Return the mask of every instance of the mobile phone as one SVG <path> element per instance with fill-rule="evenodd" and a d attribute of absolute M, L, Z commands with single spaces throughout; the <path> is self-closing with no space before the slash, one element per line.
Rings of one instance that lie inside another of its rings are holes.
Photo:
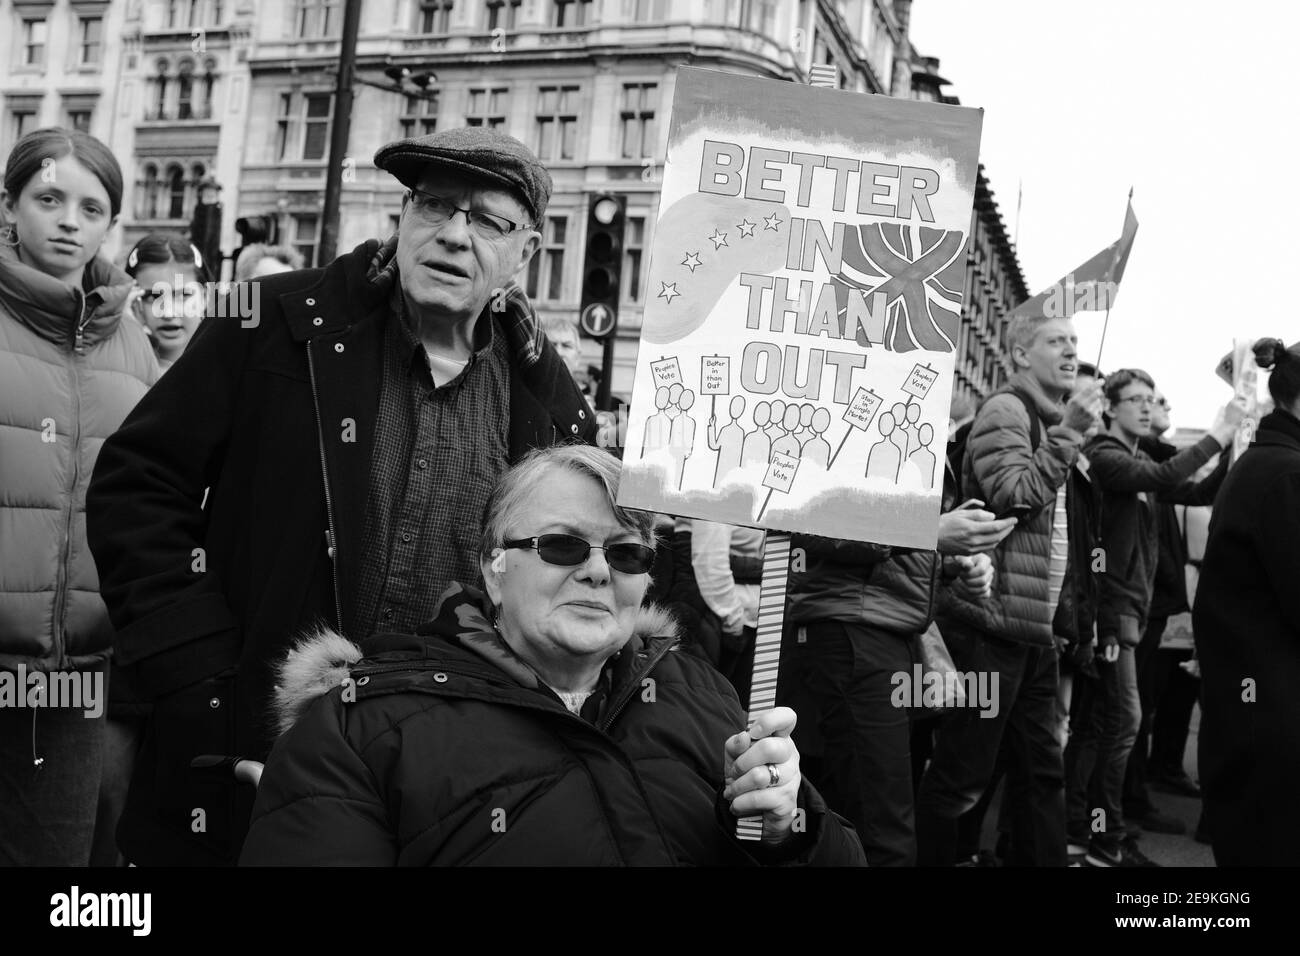
<path fill-rule="evenodd" d="M 1026 517 L 1035 510 L 1030 506 L 1021 504 L 1013 506 L 1004 512 L 996 516 L 998 520 L 1009 518 L 1014 518 L 1018 521 Z"/>

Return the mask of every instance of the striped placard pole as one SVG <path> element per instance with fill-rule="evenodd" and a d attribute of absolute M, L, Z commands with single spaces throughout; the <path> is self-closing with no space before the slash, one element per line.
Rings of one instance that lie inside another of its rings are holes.
<path fill-rule="evenodd" d="M 779 661 L 789 572 L 790 534 L 769 531 L 764 541 L 764 560 L 750 697 L 749 720 L 751 724 L 756 716 L 774 707 L 779 674 Z M 809 86 L 833 89 L 837 87 L 837 68 L 833 65 L 816 64 L 810 68 Z M 740 840 L 757 841 L 762 837 L 763 819 L 761 815 L 738 819 L 737 836 Z"/>
<path fill-rule="evenodd" d="M 788 581 L 791 538 L 787 533 L 770 532 L 765 536 L 762 581 L 760 594 L 748 717 L 751 724 L 758 715 L 775 707 L 779 670 L 779 662 Z M 738 819 L 736 836 L 742 840 L 760 840 L 762 835 L 763 820 L 762 815 Z"/>

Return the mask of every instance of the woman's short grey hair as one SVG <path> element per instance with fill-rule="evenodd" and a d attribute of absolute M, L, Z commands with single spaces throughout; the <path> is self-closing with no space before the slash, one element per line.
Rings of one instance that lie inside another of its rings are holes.
<path fill-rule="evenodd" d="M 580 339 L 578 324 L 575 320 L 566 316 L 545 316 L 540 321 L 543 333 L 549 337 L 557 335 L 572 336 L 576 342 Z"/>
<path fill-rule="evenodd" d="M 621 462 L 605 450 L 582 444 L 568 444 L 533 450 L 502 476 L 487 504 L 480 553 L 484 559 L 490 557 L 493 550 L 499 548 L 512 532 L 519 533 L 524 518 L 539 510 L 533 498 L 533 490 L 546 474 L 555 469 L 564 469 L 576 475 L 594 479 L 603 489 L 617 522 L 648 545 L 654 547 L 653 512 L 622 508 L 616 504 Z"/>
<path fill-rule="evenodd" d="M 294 249 L 287 246 L 274 246 L 258 243 L 243 248 L 236 263 L 234 277 L 235 281 L 246 281 L 252 277 L 252 272 L 263 259 L 269 258 L 279 261 L 293 270 L 303 269 L 304 257 Z"/>

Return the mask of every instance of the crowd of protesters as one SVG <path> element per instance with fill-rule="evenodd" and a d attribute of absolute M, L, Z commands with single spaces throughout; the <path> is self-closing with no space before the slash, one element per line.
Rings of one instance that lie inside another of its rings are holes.
<path fill-rule="evenodd" d="M 954 401 L 935 551 L 794 535 L 776 707 L 745 726 L 765 547 L 761 530 L 619 508 L 616 429 L 597 412 L 572 321 L 539 319 L 514 279 L 537 251 L 552 178 L 524 144 L 493 130 L 467 127 L 387 144 L 374 161 L 406 187 L 397 232 L 306 271 L 292 250 L 254 245 L 241 251 L 233 279 L 256 284 L 257 322 L 216 319 L 219 271 L 182 236 L 147 235 L 114 267 L 99 252 L 121 211 L 122 173 L 107 147 L 83 133 L 47 128 L 21 138 L 6 161 L 0 239 L 0 676 L 78 672 L 107 685 L 103 713 L 0 703 L 0 862 L 7 865 L 450 864 L 482 863 L 1147 866 L 1140 833 L 1184 831 L 1152 801 L 1152 787 L 1204 800 L 1197 832 L 1222 864 L 1300 864 L 1300 716 L 1291 689 L 1300 683 L 1300 547 L 1300 346 L 1260 339 L 1253 360 L 1270 373 L 1266 409 L 1233 399 L 1204 438 L 1181 451 L 1164 441 L 1169 407 L 1149 373 L 1125 368 L 1105 376 L 1079 359 L 1072 320 L 1016 314 L 1006 332 L 1010 380 L 975 407 Z M 204 754 L 266 762 L 258 788 L 193 765 Z M 900 700 L 900 680 L 939 672 L 963 693 Z M 1199 786 L 1183 762 L 1196 701 L 1200 700 Z M 1261 414 L 1253 444 L 1234 462 L 1232 442 L 1247 414 Z M 1196 647 L 1165 647 L 1165 631 L 1190 619 Z M 995 848 L 983 846 L 984 819 L 1000 793 Z M 736 836 L 743 817 L 760 820 L 759 840 Z"/>

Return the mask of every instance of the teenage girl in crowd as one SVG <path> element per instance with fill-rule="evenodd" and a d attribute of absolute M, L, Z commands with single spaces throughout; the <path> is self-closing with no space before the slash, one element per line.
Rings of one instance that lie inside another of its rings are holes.
<path fill-rule="evenodd" d="M 39 129 L 20 139 L 7 158 L 0 207 L 0 597 L 0 672 L 31 701 L 32 672 L 73 674 L 47 684 L 37 706 L 0 706 L 0 865 L 86 865 L 89 858 L 103 763 L 105 666 L 114 637 L 85 533 L 85 491 L 100 448 L 160 373 L 144 329 L 122 314 L 133 285 L 130 278 L 97 255 L 120 213 L 123 174 L 107 146 L 78 130 Z M 74 681 L 83 694 L 80 701 L 55 700 L 54 687 L 68 688 Z"/>

